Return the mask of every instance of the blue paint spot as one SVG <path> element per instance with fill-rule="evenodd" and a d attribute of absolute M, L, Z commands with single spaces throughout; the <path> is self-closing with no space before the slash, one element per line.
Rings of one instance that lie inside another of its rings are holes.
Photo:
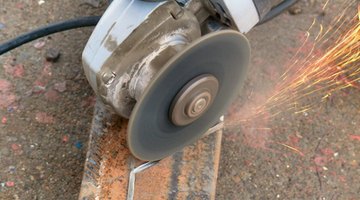
<path fill-rule="evenodd" d="M 82 142 L 81 141 L 77 141 L 75 144 L 75 146 L 77 149 L 81 149 L 83 146 Z"/>
<path fill-rule="evenodd" d="M 11 114 L 14 110 L 14 108 L 10 106 L 7 108 L 8 113 L 9 111 Z"/>
<path fill-rule="evenodd" d="M 89 159 L 89 162 L 93 164 L 94 165 L 96 165 L 96 163 L 93 159 Z"/>
<path fill-rule="evenodd" d="M 0 30 L 1 30 L 5 28 L 5 24 L 4 24 L 0 22 Z"/>

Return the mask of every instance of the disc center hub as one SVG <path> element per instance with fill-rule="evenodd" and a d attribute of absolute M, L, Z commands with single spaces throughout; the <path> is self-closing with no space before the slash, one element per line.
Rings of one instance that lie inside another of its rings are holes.
<path fill-rule="evenodd" d="M 211 100 L 211 94 L 207 91 L 200 94 L 196 97 L 195 97 L 193 101 L 191 101 L 188 107 L 187 112 L 186 114 L 190 117 L 197 117 L 197 116 L 202 114 L 206 109 L 209 105 L 209 103 Z"/>
<path fill-rule="evenodd" d="M 189 124 L 193 122 L 204 114 L 208 110 L 217 94 L 219 87 L 219 83 L 217 79 L 213 75 L 209 74 L 205 74 L 194 78 L 186 84 L 176 96 L 173 101 L 170 110 L 170 116 L 171 120 L 175 125 L 180 126 L 184 126 Z"/>

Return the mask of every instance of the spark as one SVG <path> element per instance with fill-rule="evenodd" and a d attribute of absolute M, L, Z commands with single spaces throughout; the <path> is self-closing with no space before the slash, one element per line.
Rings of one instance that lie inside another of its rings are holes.
<path fill-rule="evenodd" d="M 277 144 L 281 145 L 297 153 L 302 156 L 305 156 L 304 153 L 294 147 L 291 146 L 283 143 L 277 142 Z"/>
<path fill-rule="evenodd" d="M 357 6 L 357 13 L 349 20 L 345 20 L 350 8 L 354 6 L 353 2 L 348 4 L 346 9 L 334 20 L 335 24 L 327 29 L 321 24 L 318 26 L 319 30 L 315 36 L 314 43 L 310 45 L 310 49 L 303 49 L 308 46 L 311 36 L 310 32 L 317 24 L 317 20 L 313 21 L 310 27 L 306 32 L 304 42 L 295 54 L 292 63 L 282 75 L 271 96 L 261 105 L 256 108 L 252 118 L 267 114 L 267 117 L 273 117 L 285 111 L 289 111 L 295 114 L 304 113 L 310 110 L 320 103 L 325 101 L 336 92 L 348 88 L 353 88 L 360 89 L 360 16 L 360 4 Z M 302 100 L 311 98 L 311 103 L 304 104 Z M 299 54 L 308 50 L 308 54 L 301 58 Z M 326 8 L 329 2 L 327 0 L 323 8 Z M 324 53 L 319 54 L 321 49 L 325 49 Z M 250 119 L 243 119 L 246 121 Z"/>
<path fill-rule="evenodd" d="M 360 91 L 360 4 L 353 0 L 347 0 L 344 4 L 345 9 L 341 10 L 339 14 L 334 18 L 328 26 L 320 23 L 320 20 L 314 19 L 308 28 L 302 36 L 300 47 L 296 51 L 294 55 L 290 60 L 283 73 L 280 73 L 277 83 L 271 93 L 264 95 L 251 92 L 254 101 L 246 101 L 241 105 L 242 111 L 230 113 L 230 120 L 225 123 L 227 127 L 240 127 L 244 135 L 255 140 L 262 148 L 266 147 L 266 144 L 270 142 L 268 138 L 273 134 L 282 129 L 275 129 L 268 123 L 283 113 L 297 115 L 302 113 L 305 117 L 316 107 L 334 97 L 339 91 L 351 88 Z M 302 156 L 304 156 L 303 152 L 296 148 L 287 144 L 279 142 L 274 142 Z M 330 5 L 330 0 L 324 0 L 326 1 L 322 8 L 324 12 Z M 279 120 L 285 120 L 288 118 L 282 118 Z M 356 4 L 357 9 L 353 10 Z"/>

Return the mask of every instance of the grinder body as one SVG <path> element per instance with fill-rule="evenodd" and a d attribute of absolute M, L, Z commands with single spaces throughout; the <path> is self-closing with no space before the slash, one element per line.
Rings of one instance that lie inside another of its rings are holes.
<path fill-rule="evenodd" d="M 262 19 L 266 13 L 279 0 L 188 0 L 152 1 L 130 0 L 114 0 L 109 7 L 94 30 L 83 52 L 83 64 L 86 76 L 94 90 L 109 110 L 113 111 L 125 118 L 130 118 L 128 132 L 128 144 L 131 151 L 137 158 L 144 160 L 157 160 L 167 156 L 194 142 L 201 137 L 203 133 L 216 123 L 239 92 L 244 81 L 249 61 L 250 49 L 248 42 L 244 35 Z"/>

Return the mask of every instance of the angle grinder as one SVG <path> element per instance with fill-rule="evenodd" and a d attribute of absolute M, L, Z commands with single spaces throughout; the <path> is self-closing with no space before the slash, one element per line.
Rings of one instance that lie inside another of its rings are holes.
<path fill-rule="evenodd" d="M 203 134 L 217 122 L 237 95 L 243 84 L 249 63 L 250 47 L 247 38 L 242 34 L 247 32 L 258 23 L 278 0 L 172 0 L 166 1 L 114 0 L 101 18 L 90 38 L 83 52 L 83 64 L 86 76 L 95 92 L 101 99 L 108 109 L 114 111 L 121 116 L 129 119 L 127 140 L 129 148 L 133 155 L 139 159 L 150 161 L 159 160 L 176 152 L 199 139 Z"/>

